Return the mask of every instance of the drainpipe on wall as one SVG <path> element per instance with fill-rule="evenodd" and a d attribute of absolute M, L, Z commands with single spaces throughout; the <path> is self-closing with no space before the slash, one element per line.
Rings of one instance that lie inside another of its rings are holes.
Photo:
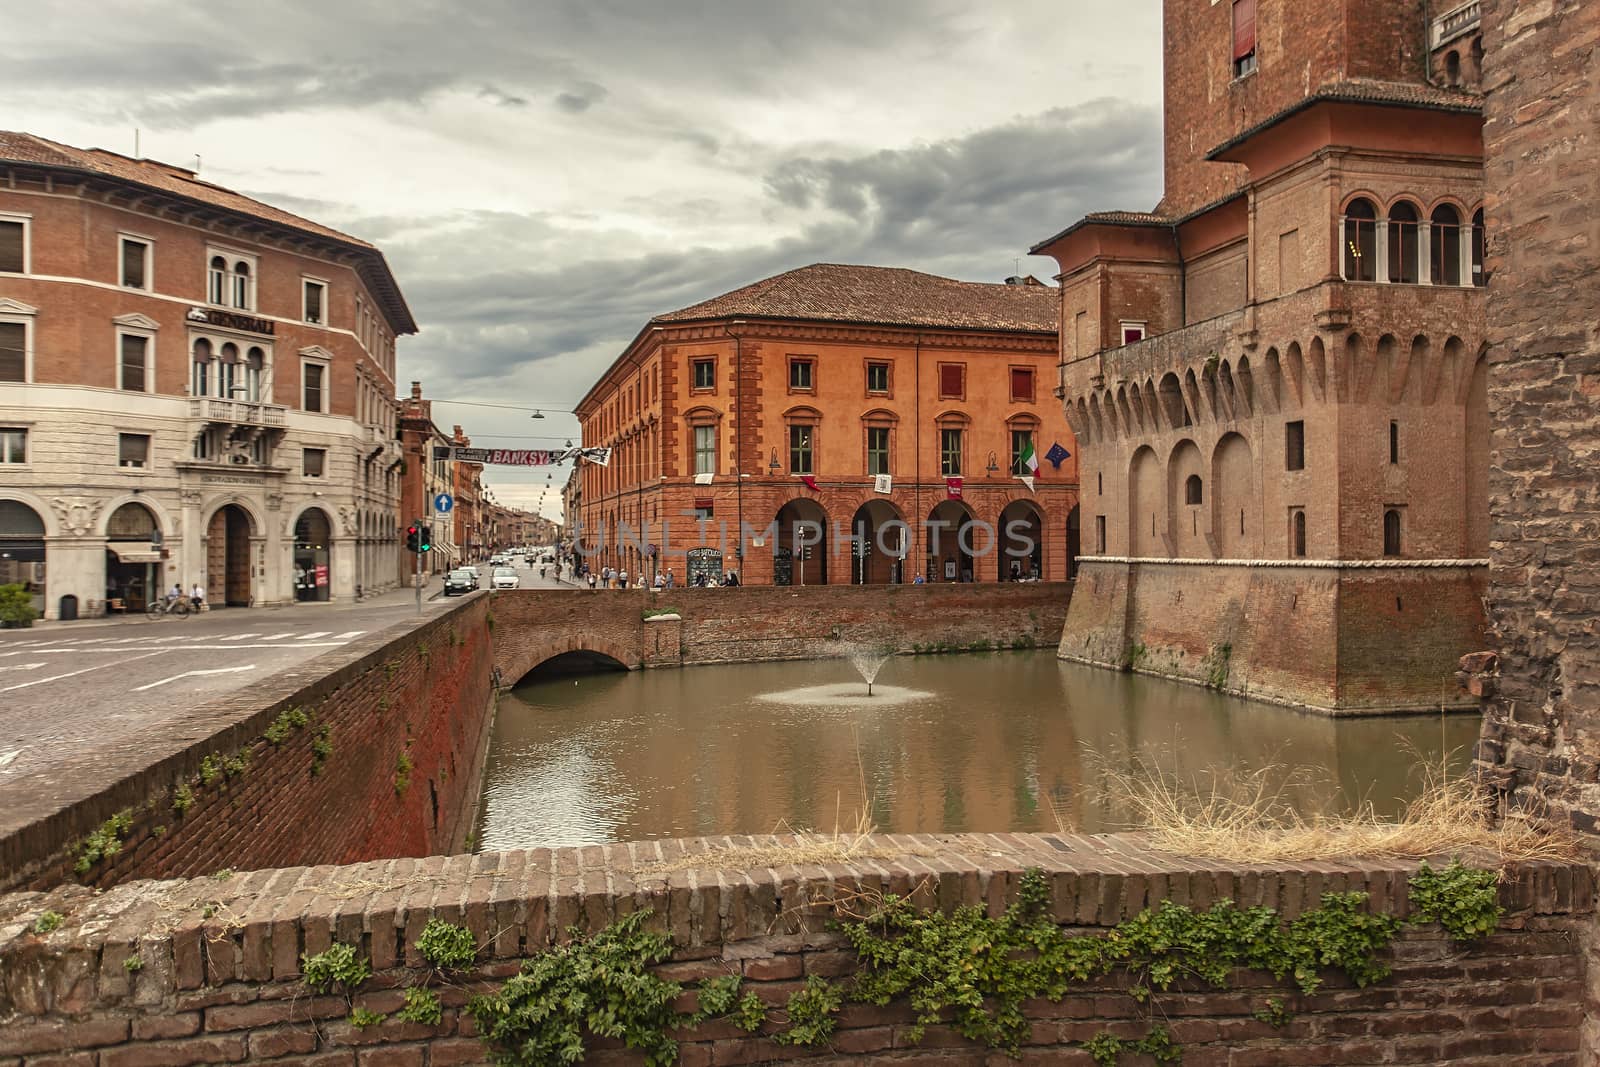
<path fill-rule="evenodd" d="M 742 405 L 742 338 L 725 327 L 726 333 L 735 340 L 735 383 L 736 387 L 735 402 L 734 459 L 736 483 L 736 499 L 737 521 L 735 559 L 741 587 L 744 581 L 742 566 L 744 557 L 742 495 L 743 480 L 742 463 L 742 439 L 744 428 Z M 735 320 L 728 327 L 742 325 L 744 320 Z"/>

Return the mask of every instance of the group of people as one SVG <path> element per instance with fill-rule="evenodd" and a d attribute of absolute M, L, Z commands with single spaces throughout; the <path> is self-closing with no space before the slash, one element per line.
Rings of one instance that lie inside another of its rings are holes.
<path fill-rule="evenodd" d="M 623 589 L 644 587 L 648 579 L 641 575 L 631 579 L 626 568 L 601 567 L 598 572 L 591 569 L 586 562 L 576 567 L 576 578 L 592 590 L 603 589 Z M 719 579 L 712 575 L 700 574 L 691 575 L 688 585 L 692 587 L 737 587 L 742 584 L 736 571 L 728 570 Z M 656 571 L 653 579 L 648 582 L 651 588 L 658 590 L 675 589 L 678 583 L 674 572 L 670 567 L 664 571 Z"/>
<path fill-rule="evenodd" d="M 197 582 L 188 594 L 191 608 L 195 611 L 201 610 L 203 606 L 205 595 L 203 587 Z M 165 595 L 165 599 L 170 605 L 183 598 L 184 594 L 181 584 L 174 584 Z"/>

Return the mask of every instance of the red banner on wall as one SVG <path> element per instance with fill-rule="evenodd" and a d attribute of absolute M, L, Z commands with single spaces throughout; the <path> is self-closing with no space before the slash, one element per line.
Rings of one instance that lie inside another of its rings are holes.
<path fill-rule="evenodd" d="M 946 477 L 947 493 L 947 499 L 959 500 L 962 499 L 962 477 Z"/>

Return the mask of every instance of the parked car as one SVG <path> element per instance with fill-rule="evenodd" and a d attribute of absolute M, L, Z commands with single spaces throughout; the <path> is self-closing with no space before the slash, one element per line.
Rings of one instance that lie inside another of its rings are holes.
<path fill-rule="evenodd" d="M 450 571 L 446 576 L 444 582 L 444 592 L 446 596 L 461 595 L 477 590 L 477 578 L 468 570 L 463 568 Z"/>
<path fill-rule="evenodd" d="M 481 587 L 481 578 L 479 568 L 474 565 L 466 565 L 460 569 L 470 574 L 475 588 Z"/>
<path fill-rule="evenodd" d="M 514 589 L 520 587 L 520 579 L 514 568 L 507 566 L 495 567 L 492 573 L 492 588 L 497 589 Z"/>

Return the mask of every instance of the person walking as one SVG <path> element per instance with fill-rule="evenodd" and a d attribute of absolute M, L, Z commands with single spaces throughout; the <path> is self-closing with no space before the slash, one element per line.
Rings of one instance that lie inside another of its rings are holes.
<path fill-rule="evenodd" d="M 628 571 L 624 568 L 619 571 L 619 588 L 626 590 L 628 587 Z"/>
<path fill-rule="evenodd" d="M 675 587 L 675 580 L 674 573 L 670 567 L 666 573 L 665 586 L 667 589 L 671 589 Z"/>

